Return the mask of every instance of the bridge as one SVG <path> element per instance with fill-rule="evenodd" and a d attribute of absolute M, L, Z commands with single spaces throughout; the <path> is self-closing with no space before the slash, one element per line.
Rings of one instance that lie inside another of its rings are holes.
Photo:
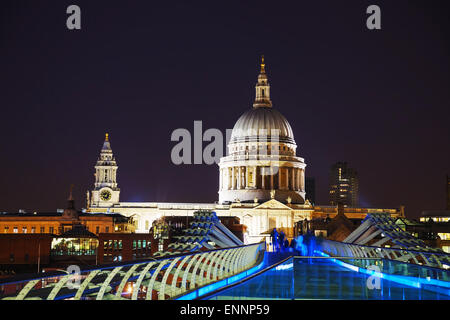
<path fill-rule="evenodd" d="M 414 264 L 447 269 L 450 265 L 450 255 L 437 248 L 433 248 L 426 245 L 422 240 L 415 237 L 398 226 L 395 221 L 389 214 L 383 213 L 369 213 L 358 228 L 351 233 L 343 242 L 325 241 L 321 242 L 322 250 L 328 254 L 361 258 L 375 257 Z M 394 244 L 391 248 L 381 247 L 387 243 Z"/>
<path fill-rule="evenodd" d="M 160 300 L 180 298 L 188 294 L 190 298 L 216 288 L 220 285 L 227 285 L 244 277 L 257 270 L 262 265 L 266 244 L 262 243 L 246 245 L 225 227 L 213 211 L 199 211 L 194 213 L 194 220 L 185 231 L 185 235 L 180 236 L 175 243 L 170 244 L 166 252 L 156 252 L 155 258 L 151 259 L 91 268 L 72 274 L 58 273 L 39 275 L 35 278 L 22 280 L 1 284 L 5 289 L 2 299 L 11 300 L 58 300 L 65 299 L 78 300 L 82 299 L 103 300 L 116 300 L 120 299 L 133 300 L 144 299 L 149 300 L 156 299 Z"/>
<path fill-rule="evenodd" d="M 217 291 L 265 272 L 286 259 L 286 255 L 275 254 L 275 261 L 268 261 L 265 242 L 245 245 L 221 224 L 214 212 L 199 211 L 195 215 L 190 227 L 169 248 L 166 252 L 161 252 L 151 259 L 94 267 L 83 270 L 76 274 L 68 274 L 63 272 L 38 274 L 34 277 L 23 279 L 5 280 L 0 283 L 0 299 L 9 300 L 157 300 L 180 299 L 198 299 Z M 426 274 L 428 278 L 411 281 L 408 272 L 401 275 L 380 274 L 381 277 L 404 284 L 421 283 L 425 285 L 434 284 L 433 290 L 450 295 L 450 255 L 426 245 L 400 230 L 387 215 L 370 214 L 354 232 L 343 242 L 339 242 L 312 237 L 299 238 L 297 250 L 286 254 L 295 258 L 328 259 L 351 270 L 371 274 L 366 262 L 372 260 L 394 261 L 404 266 L 415 265 L 414 271 L 417 275 Z M 392 248 L 386 248 L 376 245 L 368 245 L 370 240 L 382 234 L 382 241 L 377 240 L 376 244 L 385 243 L 387 236 L 397 246 Z M 387 268 L 384 272 L 397 272 Z"/>

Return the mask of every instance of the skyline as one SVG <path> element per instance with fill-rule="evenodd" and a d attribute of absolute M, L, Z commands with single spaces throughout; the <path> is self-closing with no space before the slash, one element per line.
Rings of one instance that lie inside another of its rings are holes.
<path fill-rule="evenodd" d="M 11 1 L 3 3 L 0 59 L 3 115 L 8 121 L 0 127 L 0 163 L 3 172 L 0 187 L 0 211 L 51 211 L 64 207 L 70 185 L 75 184 L 74 194 L 77 208 L 85 207 L 85 193 L 94 186 L 94 168 L 106 131 L 110 134 L 111 145 L 119 166 L 118 181 L 122 201 L 213 202 L 218 199 L 218 167 L 205 165 L 174 166 L 170 160 L 170 151 L 176 143 L 170 141 L 170 133 L 177 128 L 186 128 L 192 132 L 194 120 L 202 120 L 205 128 L 230 129 L 239 117 L 253 102 L 260 55 L 264 53 L 274 106 L 290 121 L 298 147 L 297 154 L 306 160 L 306 176 L 316 178 L 317 205 L 328 205 L 328 177 L 330 165 L 338 161 L 346 161 L 358 171 L 360 179 L 360 205 L 366 207 L 390 207 L 405 205 L 407 217 L 417 218 L 421 211 L 446 209 L 445 177 L 449 172 L 450 154 L 449 145 L 450 129 L 447 122 L 450 117 L 448 21 L 444 2 L 428 6 L 424 1 L 390 3 L 378 1 L 383 13 L 383 29 L 377 34 L 364 29 L 364 1 L 346 9 L 337 4 L 294 4 L 282 8 L 264 2 L 258 6 L 251 4 L 231 5 L 218 9 L 205 5 L 167 4 L 157 7 L 140 2 L 134 7 L 78 1 L 83 13 L 82 30 L 71 32 L 64 28 L 66 2 L 21 5 Z M 271 25 L 261 24 L 260 16 L 271 17 Z"/>

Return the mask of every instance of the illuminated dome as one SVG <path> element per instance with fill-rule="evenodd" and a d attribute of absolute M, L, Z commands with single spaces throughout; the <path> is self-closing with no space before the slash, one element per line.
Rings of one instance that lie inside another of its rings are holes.
<path fill-rule="evenodd" d="M 239 118 L 234 127 L 231 136 L 230 143 L 243 142 L 248 142 L 257 141 L 258 135 L 266 134 L 269 140 L 271 133 L 278 132 L 279 134 L 279 141 L 287 143 L 295 144 L 292 128 L 286 118 L 278 111 L 270 107 L 255 107 L 245 112 L 240 118 Z"/>
<path fill-rule="evenodd" d="M 294 203 L 303 204 L 305 200 L 305 193 L 304 182 L 306 165 L 303 158 L 297 157 L 296 152 L 297 146 L 295 142 L 292 128 L 286 118 L 278 111 L 273 108 L 270 96 L 270 87 L 265 69 L 264 59 L 261 64 L 261 69 L 256 86 L 256 95 L 252 108 L 245 112 L 235 123 L 228 145 L 228 155 L 220 159 L 219 166 L 220 171 L 219 178 L 219 203 L 247 202 L 258 203 L 273 199 L 286 203 Z"/>

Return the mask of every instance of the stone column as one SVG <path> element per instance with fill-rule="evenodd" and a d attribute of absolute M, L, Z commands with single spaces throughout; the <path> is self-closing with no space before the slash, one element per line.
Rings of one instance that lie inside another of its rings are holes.
<path fill-rule="evenodd" d="M 253 187 L 255 187 L 256 189 L 257 185 L 257 168 L 255 165 L 253 168 L 253 179 L 252 184 L 253 182 Z"/>
<path fill-rule="evenodd" d="M 232 175 L 231 188 L 233 191 L 236 187 L 235 171 L 235 168 L 233 167 L 231 167 Z"/>
<path fill-rule="evenodd" d="M 291 190 L 295 190 L 295 168 L 291 168 Z"/>
<path fill-rule="evenodd" d="M 301 171 L 300 186 L 301 191 L 304 192 L 304 171 L 302 168 Z"/>
<path fill-rule="evenodd" d="M 300 170 L 299 168 L 295 168 L 296 172 L 296 190 L 300 190 Z"/>
<path fill-rule="evenodd" d="M 242 168 L 240 165 L 238 168 L 238 176 L 237 189 L 242 189 Z"/>
<path fill-rule="evenodd" d="M 248 188 L 249 186 L 250 181 L 249 180 L 250 167 L 245 167 L 245 188 Z"/>
<path fill-rule="evenodd" d="M 229 170 L 230 169 L 226 168 L 224 170 L 224 178 L 223 176 L 224 182 L 224 189 L 227 190 L 229 189 Z"/>

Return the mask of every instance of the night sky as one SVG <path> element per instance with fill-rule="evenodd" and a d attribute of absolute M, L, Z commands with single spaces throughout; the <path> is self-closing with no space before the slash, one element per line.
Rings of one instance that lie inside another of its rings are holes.
<path fill-rule="evenodd" d="M 75 184 L 74 193 L 78 208 L 85 207 L 85 194 L 94 184 L 94 166 L 107 131 L 110 135 L 111 145 L 119 165 L 118 178 L 122 201 L 212 202 L 218 199 L 218 165 L 173 165 L 169 154 L 176 143 L 169 141 L 172 131 L 180 127 L 193 132 L 193 120 L 203 120 L 203 128 L 231 129 L 239 116 L 252 106 L 261 53 L 265 55 L 273 105 L 290 121 L 298 147 L 297 155 L 306 159 L 306 177 L 315 177 L 317 204 L 328 204 L 327 192 L 329 168 L 335 161 L 346 161 L 360 173 L 360 206 L 389 207 L 405 205 L 407 217 L 416 218 L 422 210 L 445 210 L 445 175 L 450 173 L 450 53 L 449 18 L 450 6 L 448 1 L 348 1 L 248 1 L 244 4 L 231 1 L 61 1 L 1 0 L 0 11 L 0 101 L 1 112 L 0 139 L 0 211 L 52 211 L 65 206 L 70 184 Z M 66 7 L 74 3 L 81 7 L 82 30 L 72 32 L 66 28 Z M 380 5 L 382 13 L 382 30 L 371 31 L 366 28 L 366 8 L 372 4 Z"/>

